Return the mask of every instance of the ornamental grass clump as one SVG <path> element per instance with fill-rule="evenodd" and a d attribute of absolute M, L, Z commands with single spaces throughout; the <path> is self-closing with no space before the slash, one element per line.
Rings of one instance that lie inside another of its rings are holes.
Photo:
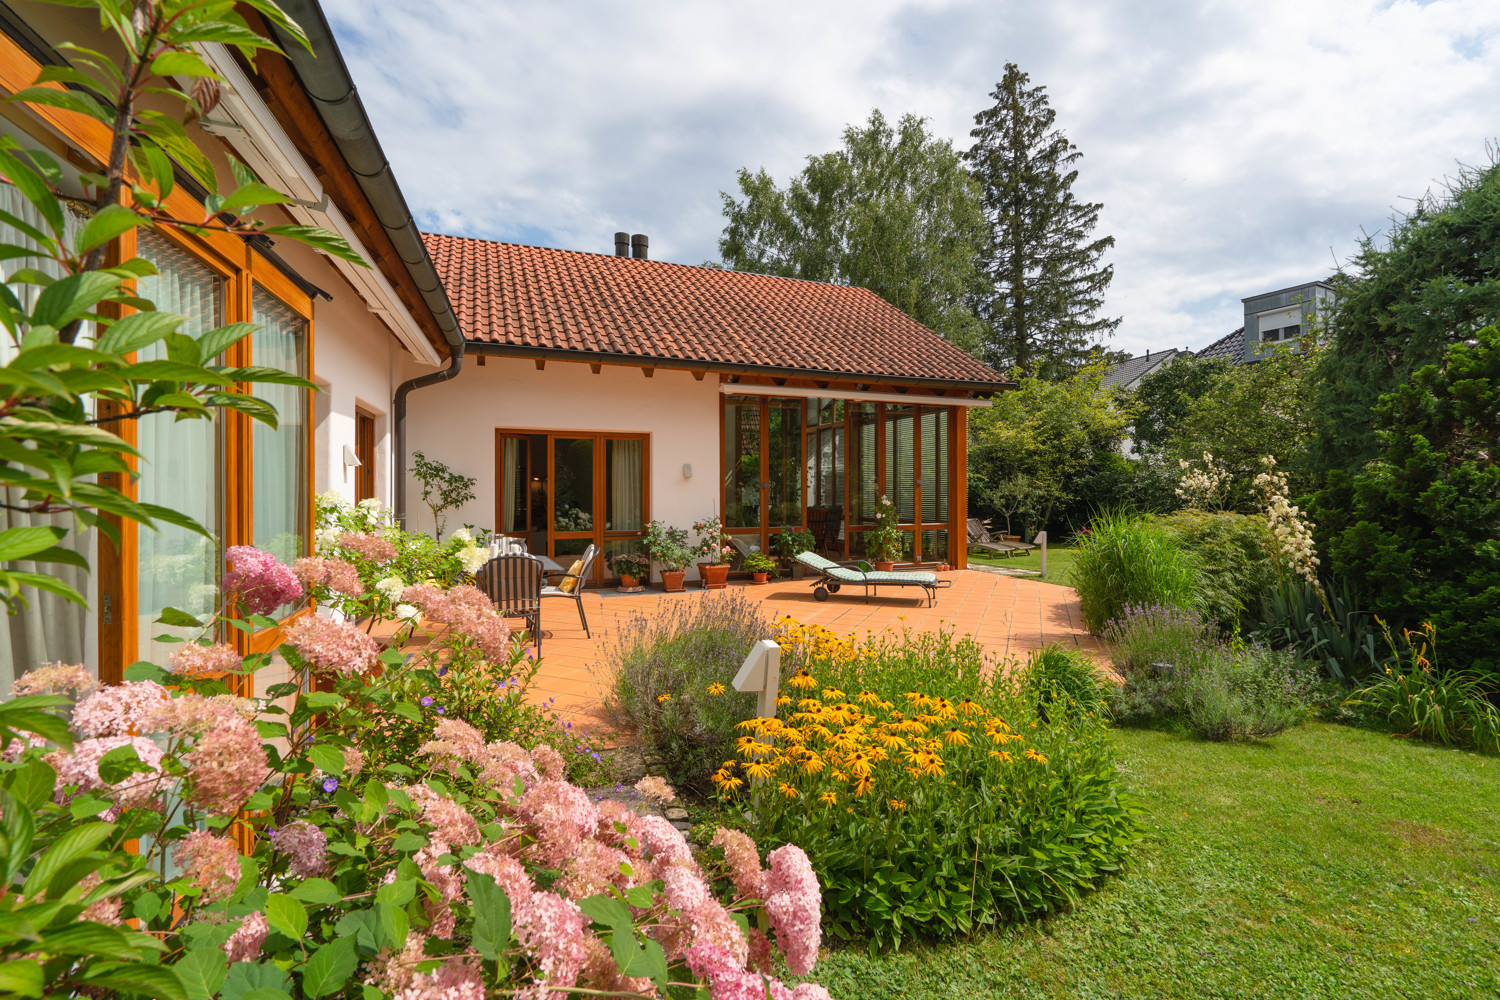
<path fill-rule="evenodd" d="M 755 697 L 729 690 L 728 686 L 755 642 L 771 635 L 771 624 L 757 604 L 733 589 L 660 606 L 650 616 L 638 612 L 620 626 L 605 651 L 602 666 L 610 672 L 603 707 L 613 725 L 636 732 L 662 760 L 674 784 L 699 794 L 712 793 L 711 774 L 733 750 L 735 724 L 755 712 Z"/>
<path fill-rule="evenodd" d="M 1129 604 L 1157 603 L 1193 608 L 1199 605 L 1197 564 L 1189 551 L 1171 533 L 1142 516 L 1113 511 L 1095 515 L 1088 532 L 1080 535 L 1076 558 L 1070 570 L 1069 583 L 1078 591 L 1083 619 L 1091 632 L 1099 634 Z"/>
<path fill-rule="evenodd" d="M 748 810 L 761 842 L 796 843 L 806 851 L 828 899 L 825 923 L 834 935 L 893 946 L 911 938 L 947 938 L 1013 919 L 1025 919 L 1069 905 L 1120 866 L 1137 837 L 1134 808 L 1118 788 L 1111 747 L 1101 715 L 1087 709 L 1041 712 L 1022 665 L 985 672 L 967 658 L 968 645 L 949 637 L 886 636 L 865 644 L 840 639 L 816 628 L 784 623 L 779 634 L 801 666 L 784 679 L 778 717 L 742 721 L 732 754 L 714 774 L 714 783 L 726 805 Z M 923 660 L 938 661 L 938 669 L 923 675 L 912 667 Z M 820 648 L 815 652 L 796 648 L 803 637 Z"/>

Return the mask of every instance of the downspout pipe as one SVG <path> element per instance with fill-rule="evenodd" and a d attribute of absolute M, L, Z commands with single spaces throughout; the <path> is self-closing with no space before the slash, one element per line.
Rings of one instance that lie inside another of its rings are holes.
<path fill-rule="evenodd" d="M 459 322 L 356 90 L 318 0 L 281 0 L 281 9 L 303 29 L 311 45 L 311 52 L 272 26 L 272 30 L 324 126 L 338 148 L 436 322 L 450 351 L 447 368 L 408 380 L 397 387 L 393 398 L 394 506 L 398 522 L 404 525 L 406 516 L 406 429 L 407 397 L 413 390 L 453 379 L 461 369 L 466 346 Z"/>

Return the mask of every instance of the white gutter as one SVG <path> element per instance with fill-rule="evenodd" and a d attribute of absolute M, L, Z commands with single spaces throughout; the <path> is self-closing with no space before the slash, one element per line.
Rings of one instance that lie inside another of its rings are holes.
<path fill-rule="evenodd" d="M 333 205 L 310 167 L 265 104 L 254 87 L 225 48 L 215 42 L 198 46 L 203 59 L 222 77 L 220 103 L 200 126 L 224 139 L 254 172 L 299 202 L 282 206 L 299 223 L 328 229 L 343 237 L 362 259 L 372 258 L 338 207 Z M 336 257 L 325 255 L 365 302 L 420 363 L 437 366 L 443 362 L 388 279 L 378 267 L 365 268 Z"/>
<path fill-rule="evenodd" d="M 991 400 L 944 396 L 879 392 L 867 392 L 768 385 L 720 382 L 719 386 L 720 394 L 768 396 L 788 398 L 822 398 L 921 405 L 936 405 L 972 408 L 992 406 Z"/>

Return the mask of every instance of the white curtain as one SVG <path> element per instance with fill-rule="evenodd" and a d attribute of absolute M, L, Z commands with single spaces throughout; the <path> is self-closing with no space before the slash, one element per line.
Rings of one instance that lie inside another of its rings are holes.
<path fill-rule="evenodd" d="M 219 418 L 177 421 L 169 414 L 158 414 L 137 421 L 138 447 L 142 453 L 138 498 L 173 509 L 192 517 L 217 538 L 222 538 L 222 479 L 221 424 Z M 153 624 L 165 607 L 174 607 L 200 617 L 216 606 L 220 556 L 218 543 L 182 528 L 162 524 L 155 530 L 143 527 L 138 530 L 139 657 L 162 663 L 176 646 L 152 642 L 153 636 L 165 633 L 184 634 L 179 630 Z M 143 229 L 138 236 L 138 255 L 152 262 L 160 273 L 137 282 L 141 296 L 154 302 L 158 310 L 188 317 L 179 330 L 195 337 L 223 323 L 223 281 L 217 274 L 162 237 Z M 165 357 L 165 346 L 160 342 L 136 354 L 140 361 Z"/>
<path fill-rule="evenodd" d="M 0 628 L 0 697 L 8 696 L 13 681 L 26 671 L 48 662 L 84 663 L 96 674 L 94 620 L 89 609 L 54 595 L 23 588 L 26 606 L 17 609 Z M 70 514 L 39 513 L 9 508 L 28 506 L 20 491 L 5 489 L 2 498 L 7 507 L 0 511 L 0 528 L 43 526 L 57 526 L 69 531 L 57 545 L 79 552 L 93 566 L 96 553 L 96 531 L 82 529 Z M 63 564 L 17 561 L 9 565 L 16 571 L 44 573 L 66 582 L 87 599 L 92 597 L 89 572 Z M 0 183 L 0 208 L 44 233 L 50 230 L 42 215 L 9 183 Z M 7 276 L 21 268 L 33 268 L 58 278 L 63 271 L 47 257 L 11 259 L 0 264 Z M 12 226 L 0 222 L 0 242 L 30 246 L 33 241 Z M 17 353 L 11 330 L 0 334 L 0 363 L 8 362 Z M 11 288 L 29 308 L 40 293 L 40 286 L 18 285 Z M 71 210 L 65 213 L 65 239 L 71 240 L 83 223 Z M 80 344 L 90 340 L 91 331 L 87 326 L 79 335 Z"/>
<path fill-rule="evenodd" d="M 525 519 L 517 517 L 517 477 L 519 472 L 521 439 L 506 436 L 502 439 L 501 456 L 502 463 L 501 476 L 502 503 L 500 524 L 497 529 L 502 533 L 520 530 L 524 527 Z"/>
<path fill-rule="evenodd" d="M 616 531 L 640 530 L 643 526 L 643 442 L 639 440 L 612 439 L 607 442 L 610 449 L 610 493 L 608 499 L 609 522 L 608 529 Z"/>
<path fill-rule="evenodd" d="M 263 383 L 256 386 L 256 396 L 276 407 L 278 423 L 275 429 L 261 422 L 253 423 L 253 538 L 255 546 L 289 565 L 305 553 L 307 506 L 307 390 L 291 386 Z M 271 367 L 306 376 L 306 321 L 288 306 L 258 286 L 253 292 L 252 319 L 260 327 L 251 334 L 251 361 L 256 365 Z M 293 609 L 289 605 L 272 617 L 282 617 Z"/>

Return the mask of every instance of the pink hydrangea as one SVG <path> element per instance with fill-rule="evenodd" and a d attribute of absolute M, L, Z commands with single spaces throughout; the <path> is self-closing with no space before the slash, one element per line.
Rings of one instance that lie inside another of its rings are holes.
<path fill-rule="evenodd" d="M 658 776 L 647 776 L 636 782 L 634 786 L 635 790 L 647 798 L 662 804 L 669 804 L 677 799 L 675 792 L 665 780 Z"/>
<path fill-rule="evenodd" d="M 532 759 L 540 772 L 549 779 L 557 781 L 565 780 L 565 761 L 562 754 L 546 743 L 541 743 L 531 750 Z"/>
<path fill-rule="evenodd" d="M 827 989 L 816 983 L 802 983 L 794 987 L 791 993 L 791 1000 L 833 1000 Z"/>
<path fill-rule="evenodd" d="M 746 968 L 769 975 L 772 969 L 772 947 L 769 938 L 757 927 L 751 926 L 748 931 L 748 955 Z"/>
<path fill-rule="evenodd" d="M 20 697 L 32 695 L 71 695 L 77 698 L 90 694 L 99 687 L 99 680 L 82 664 L 70 665 L 54 662 L 26 672 L 12 683 L 11 697 Z"/>
<path fill-rule="evenodd" d="M 585 941 L 586 957 L 579 981 L 588 988 L 611 994 L 618 993 L 649 994 L 655 990 L 649 977 L 627 977 L 622 974 L 608 946 L 598 937 L 590 936 Z"/>
<path fill-rule="evenodd" d="M 494 663 L 508 662 L 510 646 L 510 628 L 483 592 L 470 585 L 459 585 L 445 591 L 430 585 L 415 585 L 405 588 L 401 595 L 401 602 L 419 607 L 429 621 L 445 624 L 468 638 L 488 660 Z"/>
<path fill-rule="evenodd" d="M 269 930 L 268 920 L 263 913 L 257 911 L 247 915 L 223 946 L 229 962 L 252 962 L 258 959 Z"/>
<path fill-rule="evenodd" d="M 573 987 L 588 957 L 588 920 L 576 904 L 552 892 L 536 891 L 522 903 L 512 900 L 514 923 L 516 935 L 523 947 L 533 955 L 541 975 L 541 982 L 550 987 Z"/>
<path fill-rule="evenodd" d="M 420 756 L 436 756 L 449 759 L 449 763 L 461 761 L 483 768 L 489 756 L 482 733 L 463 720 L 443 718 L 435 725 L 433 738 L 422 745 L 417 751 Z"/>
<path fill-rule="evenodd" d="M 722 955 L 733 969 L 744 969 L 749 956 L 748 940 L 725 908 L 713 895 L 699 873 L 681 865 L 672 865 L 664 873 L 664 898 L 677 915 L 663 917 L 659 925 L 663 946 L 671 955 L 685 955 L 700 976 L 721 965 L 717 956 Z M 708 963 L 701 967 L 693 965 L 698 958 Z"/>
<path fill-rule="evenodd" d="M 605 800 L 596 806 L 600 814 L 600 821 L 595 835 L 601 842 L 630 851 L 625 841 L 632 838 L 636 843 L 633 856 L 638 856 L 644 841 L 640 825 L 641 817 L 629 806 L 614 800 Z M 616 828 L 616 823 L 625 827 L 623 832 Z"/>
<path fill-rule="evenodd" d="M 357 569 L 353 564 L 341 559 L 314 556 L 298 558 L 294 563 L 293 569 L 304 588 L 310 592 L 315 588 L 325 588 L 330 592 L 349 597 L 360 597 L 365 591 Z"/>
<path fill-rule="evenodd" d="M 598 824 L 598 810 L 581 789 L 565 782 L 543 779 L 526 791 L 516 808 L 516 818 L 528 825 L 537 842 L 534 849 L 539 861 L 552 867 L 561 867 L 576 855 L 581 842 L 592 835 Z"/>
<path fill-rule="evenodd" d="M 454 847 L 478 843 L 482 840 L 477 821 L 463 806 L 423 785 L 407 788 L 408 795 L 422 808 L 423 820 L 432 827 L 432 840 L 448 847 Z"/>
<path fill-rule="evenodd" d="M 682 833 L 663 817 L 654 815 L 639 818 L 640 837 L 646 852 L 651 856 L 651 866 L 654 877 L 663 878 L 667 870 L 673 867 L 684 866 L 695 872 L 698 868 L 692 858 L 691 851 Z"/>
<path fill-rule="evenodd" d="M 247 613 L 269 615 L 284 605 L 301 600 L 304 594 L 302 586 L 292 569 L 283 564 L 270 554 L 250 546 L 231 546 L 227 551 L 227 558 L 232 568 L 224 577 L 223 588 Z"/>
<path fill-rule="evenodd" d="M 753 840 L 743 832 L 718 828 L 710 844 L 724 849 L 725 860 L 730 869 L 732 880 L 740 895 L 747 898 L 760 898 L 764 892 L 764 875 L 761 868 L 759 852 Z"/>
<path fill-rule="evenodd" d="M 339 673 L 346 676 L 366 673 L 378 662 L 379 648 L 374 639 L 354 625 L 315 615 L 305 615 L 286 628 L 285 639 L 315 671 Z"/>
<path fill-rule="evenodd" d="M 232 892 L 241 874 L 238 849 L 231 839 L 215 836 L 207 831 L 199 830 L 188 834 L 177 846 L 173 854 L 173 860 L 183 871 L 183 877 L 191 884 L 203 890 L 202 901 L 207 904 L 223 898 Z"/>
<path fill-rule="evenodd" d="M 256 729 L 242 718 L 235 717 L 206 731 L 185 756 L 184 761 L 190 769 L 192 788 L 188 799 L 213 814 L 224 816 L 233 815 L 249 797 L 261 788 L 272 772 Z"/>
<path fill-rule="evenodd" d="M 495 788 L 508 793 L 512 788 L 516 778 L 520 778 L 525 786 L 529 787 L 539 779 L 539 773 L 531 757 L 523 748 L 511 741 L 494 741 L 486 746 L 486 756 L 481 768 L 480 779 Z"/>
<path fill-rule="evenodd" d="M 79 915 L 77 920 L 114 925 L 121 924 L 122 900 L 117 896 L 100 899 L 87 904 Z M 98 872 L 93 872 L 83 878 L 78 884 L 84 898 L 92 894 L 103 882 Z"/>
<path fill-rule="evenodd" d="M 388 995 L 397 994 L 411 984 L 418 964 L 425 959 L 426 936 L 412 929 L 408 933 L 401 951 L 393 953 L 388 949 L 382 950 L 372 967 L 371 974 L 364 979 L 365 984 L 377 987 Z"/>
<path fill-rule="evenodd" d="M 322 875 L 328 868 L 327 844 L 326 835 L 317 826 L 305 821 L 294 821 L 281 827 L 271 834 L 270 843 L 274 850 L 287 855 L 289 859 L 289 873 L 295 877 L 304 878 Z"/>
<path fill-rule="evenodd" d="M 485 990 L 477 967 L 468 959 L 448 959 L 433 972 L 414 974 L 408 986 L 395 994 L 392 1000 L 485 1000 Z"/>
<path fill-rule="evenodd" d="M 160 805 L 154 801 L 158 791 L 163 753 L 151 739 L 122 735 L 86 739 L 75 744 L 72 753 L 59 751 L 45 758 L 57 773 L 56 801 L 62 802 L 68 800 L 63 786 L 76 786 L 80 792 L 101 791 L 119 803 L 103 815 L 111 821 L 117 816 L 120 808 L 142 808 Z M 99 772 L 100 759 L 110 751 L 128 745 L 133 747 L 139 760 L 151 768 L 150 772 L 129 774 L 117 784 L 110 784 L 101 779 Z"/>
<path fill-rule="evenodd" d="M 530 876 L 516 858 L 504 853 L 500 845 L 492 844 L 465 861 L 465 868 L 491 876 L 512 902 L 513 909 L 521 902 L 528 900 L 535 889 Z"/>
<path fill-rule="evenodd" d="M 214 676 L 236 672 L 241 668 L 241 656 L 233 647 L 223 643 L 204 645 L 197 643 L 187 643 L 178 648 L 170 657 L 169 664 L 173 673 L 188 677 Z"/>
<path fill-rule="evenodd" d="M 821 893 L 819 883 L 805 852 L 795 845 L 786 845 L 771 852 L 767 857 L 770 867 L 765 876 L 766 897 L 764 907 L 788 966 L 796 975 L 806 975 L 815 963 L 821 939 Z"/>
<path fill-rule="evenodd" d="M 624 852 L 593 839 L 586 839 L 579 844 L 577 852 L 567 864 L 561 877 L 553 887 L 571 899 L 579 900 L 617 888 L 623 890 L 629 888 L 633 880 L 621 871 L 621 864 L 628 864 L 630 860 Z"/>
<path fill-rule="evenodd" d="M 193 692 L 187 692 L 153 705 L 141 715 L 138 725 L 141 731 L 188 735 L 200 733 L 216 728 L 245 722 L 255 715 L 255 704 L 249 700 L 232 695 L 203 696 Z"/>
<path fill-rule="evenodd" d="M 344 758 L 346 774 L 351 778 L 355 777 L 364 767 L 364 756 L 361 751 L 353 747 L 341 747 L 341 752 Z"/>
<path fill-rule="evenodd" d="M 337 538 L 337 545 L 354 553 L 361 558 L 373 563 L 385 563 L 396 557 L 397 551 L 393 543 L 378 535 L 370 533 L 344 532 Z"/>
<path fill-rule="evenodd" d="M 429 923 L 429 931 L 433 937 L 450 938 L 456 929 L 456 915 L 450 905 L 462 897 L 464 888 L 464 878 L 455 866 L 440 864 L 437 859 L 443 854 L 448 853 L 448 845 L 434 841 L 418 851 L 412 859 L 418 866 L 422 879 L 429 883 L 439 894 L 439 900 L 424 899 L 424 907 Z"/>
<path fill-rule="evenodd" d="M 121 736 L 152 731 L 148 720 L 156 709 L 171 701 L 171 696 L 167 689 L 153 681 L 145 680 L 107 686 L 90 695 L 75 707 L 72 718 L 72 725 L 76 732 L 87 737 Z"/>

